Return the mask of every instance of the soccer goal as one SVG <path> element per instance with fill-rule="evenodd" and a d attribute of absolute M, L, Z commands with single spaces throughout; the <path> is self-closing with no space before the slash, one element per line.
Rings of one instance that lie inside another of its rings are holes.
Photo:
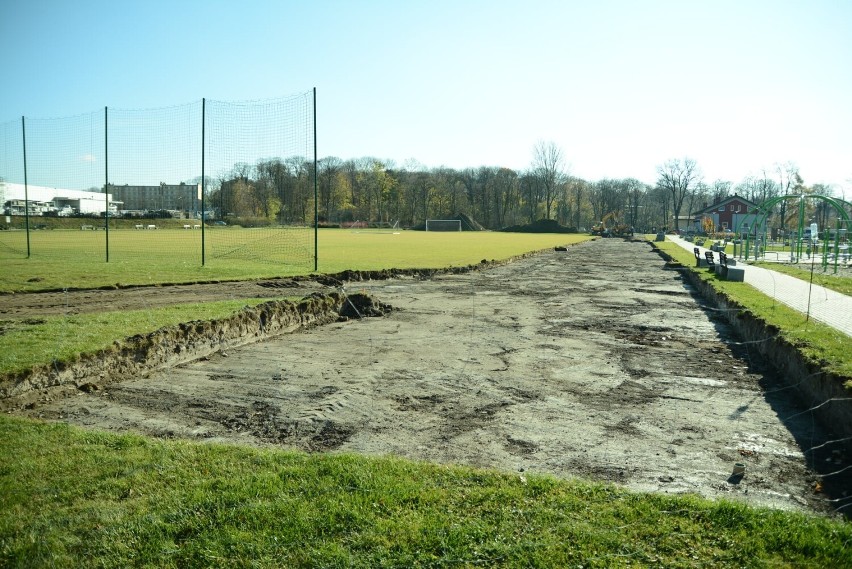
<path fill-rule="evenodd" d="M 462 231 L 462 224 L 461 220 L 442 220 L 436 219 L 432 220 L 426 219 L 425 231 Z"/>

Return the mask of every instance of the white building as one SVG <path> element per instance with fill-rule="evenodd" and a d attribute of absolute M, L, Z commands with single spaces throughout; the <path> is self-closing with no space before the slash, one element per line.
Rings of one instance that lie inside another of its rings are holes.
<path fill-rule="evenodd" d="M 12 215 L 24 215 L 25 196 L 29 202 L 30 215 L 43 215 L 49 212 L 63 212 L 85 214 L 104 214 L 108 201 L 110 215 L 117 214 L 120 203 L 113 201 L 112 193 L 105 196 L 102 192 L 75 190 L 29 185 L 25 188 L 23 184 L 0 181 L 0 205 Z"/>

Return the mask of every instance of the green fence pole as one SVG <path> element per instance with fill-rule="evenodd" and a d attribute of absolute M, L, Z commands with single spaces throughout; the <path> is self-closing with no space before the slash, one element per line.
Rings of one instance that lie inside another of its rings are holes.
<path fill-rule="evenodd" d="M 314 174 L 313 178 L 314 188 L 314 201 L 315 205 L 314 218 L 314 272 L 318 271 L 318 203 L 317 148 L 316 107 L 316 89 L 314 86 L 313 91 L 313 112 L 314 164 Z"/>
<path fill-rule="evenodd" d="M 22 126 L 23 148 L 24 183 L 25 193 L 25 222 L 27 251 L 27 258 L 29 259 L 31 254 L 30 245 L 29 216 L 28 184 L 27 171 L 26 145 L 25 122 L 24 115 L 22 118 Z"/>
<path fill-rule="evenodd" d="M 201 258 L 202 268 L 205 264 L 205 219 L 206 211 L 205 198 L 206 190 L 205 167 L 205 133 L 206 111 L 206 99 L 202 97 L 202 130 L 201 153 L 201 184 L 202 188 L 201 197 Z"/>
<path fill-rule="evenodd" d="M 105 121 L 104 132 L 104 149 L 105 155 L 104 159 L 105 165 L 105 184 L 104 189 L 106 206 L 105 209 L 105 246 L 106 262 L 109 263 L 109 202 L 108 149 L 108 109 L 105 105 L 104 114 Z"/>

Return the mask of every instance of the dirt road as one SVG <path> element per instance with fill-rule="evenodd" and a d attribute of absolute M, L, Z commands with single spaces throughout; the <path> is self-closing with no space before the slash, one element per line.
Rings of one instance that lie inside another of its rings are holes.
<path fill-rule="evenodd" d="M 825 496 L 814 491 L 814 478 L 804 451 L 820 441 L 822 436 L 811 417 L 788 400 L 791 394 L 749 344 L 742 344 L 647 244 L 611 239 L 592 242 L 468 274 L 365 282 L 346 285 L 349 292 L 365 291 L 396 309 L 385 317 L 354 320 L 309 329 L 112 385 L 105 389 L 39 404 L 23 414 L 98 428 L 201 440 L 282 446 L 307 450 L 399 455 L 419 460 L 489 467 L 519 473 L 540 473 L 611 481 L 639 490 L 734 498 L 778 508 L 820 510 Z M 207 286 L 204 297 L 227 297 L 258 288 L 258 283 Z M 731 476 L 735 463 L 745 463 L 745 476 Z"/>

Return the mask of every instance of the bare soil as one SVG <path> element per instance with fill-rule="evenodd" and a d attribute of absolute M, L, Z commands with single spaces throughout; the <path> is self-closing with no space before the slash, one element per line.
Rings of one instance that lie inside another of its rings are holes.
<path fill-rule="evenodd" d="M 351 452 L 493 468 L 520 474 L 541 473 L 614 482 L 636 490 L 730 498 L 775 508 L 828 511 L 816 468 L 825 469 L 824 458 L 809 450 L 826 438 L 810 414 L 800 408 L 771 365 L 739 338 L 645 242 L 599 240 L 464 274 L 421 275 L 341 284 L 289 280 L 0 296 L 0 315 L 19 317 L 157 306 L 172 303 L 330 291 L 364 292 L 394 308 L 382 318 L 357 318 L 308 328 L 110 384 L 75 391 L 70 397 L 46 390 L 38 401 L 15 413 L 100 429 L 219 442 L 294 448 L 312 452 Z M 733 476 L 735 463 L 745 464 L 745 475 Z"/>

